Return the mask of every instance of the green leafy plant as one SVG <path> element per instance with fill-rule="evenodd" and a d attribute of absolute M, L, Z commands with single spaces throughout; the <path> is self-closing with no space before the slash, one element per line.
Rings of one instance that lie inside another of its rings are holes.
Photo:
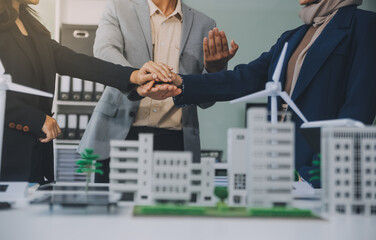
<path fill-rule="evenodd" d="M 215 187 L 214 192 L 215 196 L 221 200 L 218 203 L 217 201 L 217 206 L 218 210 L 227 210 L 228 208 L 227 203 L 226 205 L 225 201 L 228 197 L 228 191 L 227 187 Z"/>
<path fill-rule="evenodd" d="M 313 160 L 312 163 L 312 165 L 316 168 L 314 169 L 309 171 L 310 176 L 309 181 L 317 180 L 321 180 L 321 154 L 316 154 L 318 155 L 315 155 Z"/>
<path fill-rule="evenodd" d="M 87 193 L 88 189 L 88 185 L 90 181 L 92 172 L 93 173 L 98 173 L 102 175 L 103 175 L 103 171 L 98 168 L 102 166 L 102 164 L 95 161 L 101 156 L 93 154 L 94 150 L 92 149 L 85 149 L 85 151 L 80 154 L 82 158 L 76 161 L 76 165 L 78 165 L 78 167 L 76 170 L 77 173 L 86 173 L 86 185 L 85 190 Z"/>

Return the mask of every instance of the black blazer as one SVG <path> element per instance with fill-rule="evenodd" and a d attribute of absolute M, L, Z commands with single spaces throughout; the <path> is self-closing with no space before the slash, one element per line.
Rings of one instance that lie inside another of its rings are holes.
<path fill-rule="evenodd" d="M 124 91 L 132 89 L 133 85 L 129 83 L 130 75 L 135 69 L 110 63 L 91 57 L 77 53 L 59 44 L 48 36 L 39 33 L 24 23 L 26 28 L 39 56 L 35 57 L 28 46 L 25 38 L 15 24 L 8 29 L 0 32 L 0 58 L 4 66 L 6 73 L 11 75 L 13 82 L 48 92 L 54 93 L 56 73 L 93 81 L 114 87 Z M 46 144 L 40 143 L 38 139 L 41 135 L 41 129 L 45 121 L 46 115 L 51 114 L 52 99 L 8 91 L 7 94 L 6 113 L 4 127 L 4 135 L 1 172 L 1 181 L 18 181 L 41 182 L 54 180 L 53 153 L 53 147 L 52 142 Z M 34 59 L 39 58 L 42 68 L 38 68 Z"/>

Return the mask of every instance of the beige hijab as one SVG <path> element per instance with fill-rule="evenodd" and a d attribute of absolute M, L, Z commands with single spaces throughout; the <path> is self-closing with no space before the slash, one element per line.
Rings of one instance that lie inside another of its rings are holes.
<path fill-rule="evenodd" d="M 300 11 L 299 16 L 303 21 L 305 24 L 310 25 L 314 23 L 322 22 L 326 21 L 322 19 L 324 19 L 329 15 L 338 9 L 346 6 L 353 5 L 361 5 L 363 1 L 364 0 L 320 0 L 316 3 L 307 5 Z"/>
<path fill-rule="evenodd" d="M 291 96 L 295 87 L 297 79 L 298 79 L 300 72 L 302 66 L 305 58 L 308 51 L 315 41 L 320 35 L 326 26 L 335 15 L 339 8 L 351 5 L 361 5 L 363 0 L 320 0 L 319 2 L 312 4 L 306 6 L 300 11 L 299 16 L 307 25 L 312 25 L 317 29 L 310 42 L 306 47 L 299 55 L 296 62 L 292 82 L 291 89 L 289 95 Z"/>

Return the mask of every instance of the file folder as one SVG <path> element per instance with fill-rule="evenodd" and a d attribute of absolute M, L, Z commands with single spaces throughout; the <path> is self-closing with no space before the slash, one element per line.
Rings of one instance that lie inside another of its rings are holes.
<path fill-rule="evenodd" d="M 104 89 L 105 86 L 103 84 L 97 83 L 95 85 L 95 100 L 98 101 L 99 101 L 100 98 L 103 93 Z"/>
<path fill-rule="evenodd" d="M 67 139 L 77 139 L 77 133 L 78 121 L 77 117 L 78 118 L 77 114 L 68 114 L 67 133 Z"/>
<path fill-rule="evenodd" d="M 66 123 L 67 119 L 66 118 L 66 114 L 57 114 L 56 119 L 59 126 L 61 130 L 61 135 L 60 135 L 56 138 L 61 139 L 65 139 L 66 137 Z"/>
<path fill-rule="evenodd" d="M 93 82 L 84 80 L 83 93 L 83 101 L 93 101 L 94 85 L 94 83 Z"/>
<path fill-rule="evenodd" d="M 81 139 L 84 133 L 89 121 L 89 116 L 87 115 L 80 115 L 79 118 L 79 139 Z"/>
<path fill-rule="evenodd" d="M 71 80 L 69 76 L 60 76 L 59 82 L 58 97 L 59 100 L 70 100 L 70 84 Z"/>
<path fill-rule="evenodd" d="M 82 80 L 78 78 L 73 78 L 72 81 L 72 100 L 77 101 L 81 101 L 82 90 L 83 84 Z"/>

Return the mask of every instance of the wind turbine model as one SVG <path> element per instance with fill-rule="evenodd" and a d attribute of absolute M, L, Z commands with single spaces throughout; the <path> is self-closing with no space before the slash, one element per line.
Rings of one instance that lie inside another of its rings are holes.
<path fill-rule="evenodd" d="M 279 81 L 286 52 L 287 51 L 288 43 L 286 42 L 279 58 L 276 68 L 272 77 L 273 81 L 266 83 L 265 90 L 260 91 L 253 94 L 242 97 L 231 101 L 230 103 L 236 103 L 243 102 L 255 99 L 262 97 L 271 96 L 271 123 L 277 123 L 277 115 L 278 117 L 277 108 L 277 96 L 280 96 L 293 110 L 302 120 L 304 123 L 308 122 L 307 120 L 292 100 L 287 93 L 281 90 L 281 84 Z"/>
<path fill-rule="evenodd" d="M 8 90 L 12 91 L 19 92 L 46 97 L 53 98 L 53 94 L 38 90 L 13 83 L 12 82 L 11 76 L 7 74 L 5 74 L 5 69 L 0 59 L 0 176 L 1 178 L 1 174 L 2 152 L 3 141 L 4 125 L 5 109 L 6 103 L 6 91 Z"/>

